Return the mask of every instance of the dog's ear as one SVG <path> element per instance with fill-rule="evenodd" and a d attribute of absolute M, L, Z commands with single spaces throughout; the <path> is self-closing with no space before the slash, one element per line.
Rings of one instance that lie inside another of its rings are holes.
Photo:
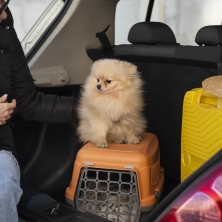
<path fill-rule="evenodd" d="M 124 61 L 122 63 L 124 70 L 125 75 L 127 75 L 127 79 L 129 79 L 131 81 L 134 79 L 138 72 L 137 70 L 137 66 L 131 63 Z"/>

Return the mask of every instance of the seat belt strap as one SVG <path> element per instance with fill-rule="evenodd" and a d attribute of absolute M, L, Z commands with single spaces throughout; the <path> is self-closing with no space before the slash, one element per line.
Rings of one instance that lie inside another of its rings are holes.
<path fill-rule="evenodd" d="M 113 50 L 114 46 L 111 45 L 109 40 L 106 34 L 107 30 L 109 29 L 110 25 L 109 25 L 105 28 L 106 29 L 101 32 L 96 33 L 96 36 L 100 41 L 102 45 L 102 54 L 104 57 L 108 57 L 113 55 Z"/>
<path fill-rule="evenodd" d="M 100 33 L 96 33 L 96 36 L 100 41 L 103 46 L 110 46 L 111 45 L 107 36 L 106 37 L 106 33 L 102 32 L 98 32 Z"/>
<path fill-rule="evenodd" d="M 109 29 L 110 25 L 109 25 L 105 28 L 106 29 L 101 32 L 96 33 L 96 36 L 100 41 L 103 46 L 111 46 L 110 42 L 106 34 L 107 30 Z"/>

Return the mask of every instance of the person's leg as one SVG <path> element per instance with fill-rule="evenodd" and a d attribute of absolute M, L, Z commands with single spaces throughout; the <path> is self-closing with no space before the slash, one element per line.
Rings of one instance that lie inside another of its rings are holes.
<path fill-rule="evenodd" d="M 18 220 L 17 205 L 19 201 L 22 194 L 22 191 L 20 187 L 20 172 L 19 167 L 17 161 L 14 157 L 9 151 L 1 150 L 0 153 L 0 221 L 3 222 L 17 222 Z"/>

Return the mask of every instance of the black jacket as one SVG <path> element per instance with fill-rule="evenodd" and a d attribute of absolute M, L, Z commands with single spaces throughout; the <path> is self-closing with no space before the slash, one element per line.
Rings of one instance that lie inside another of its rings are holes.
<path fill-rule="evenodd" d="M 66 122 L 71 122 L 75 121 L 76 115 L 76 99 L 69 97 L 61 97 L 54 95 L 46 95 L 40 92 L 37 92 L 34 85 L 34 81 L 30 73 L 29 67 L 27 65 L 23 50 L 13 27 L 13 19 L 10 11 L 8 8 L 6 11 L 8 15 L 7 19 L 0 24 L 0 96 L 7 94 L 9 99 L 16 99 L 17 103 L 18 114 L 24 119 L 34 121 L 51 123 Z M 0 149 L 12 150 L 13 144 L 13 140 L 11 130 L 9 124 L 0 125 Z"/>

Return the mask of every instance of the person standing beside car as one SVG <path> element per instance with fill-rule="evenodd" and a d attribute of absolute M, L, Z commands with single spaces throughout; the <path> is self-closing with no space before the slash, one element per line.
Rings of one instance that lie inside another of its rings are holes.
<path fill-rule="evenodd" d="M 26 120 L 42 122 L 48 123 L 75 122 L 76 118 L 76 99 L 71 97 L 61 97 L 54 95 L 46 95 L 40 92 L 36 91 L 33 78 L 32 77 L 28 66 L 19 40 L 13 27 L 13 18 L 9 9 L 8 6 L 10 0 L 0 0 L 0 222 L 14 222 L 18 221 L 17 205 L 22 194 L 22 191 L 20 187 L 20 169 L 17 161 L 13 138 L 10 125 L 10 120 L 14 110 L 16 109 L 16 113 Z"/>

